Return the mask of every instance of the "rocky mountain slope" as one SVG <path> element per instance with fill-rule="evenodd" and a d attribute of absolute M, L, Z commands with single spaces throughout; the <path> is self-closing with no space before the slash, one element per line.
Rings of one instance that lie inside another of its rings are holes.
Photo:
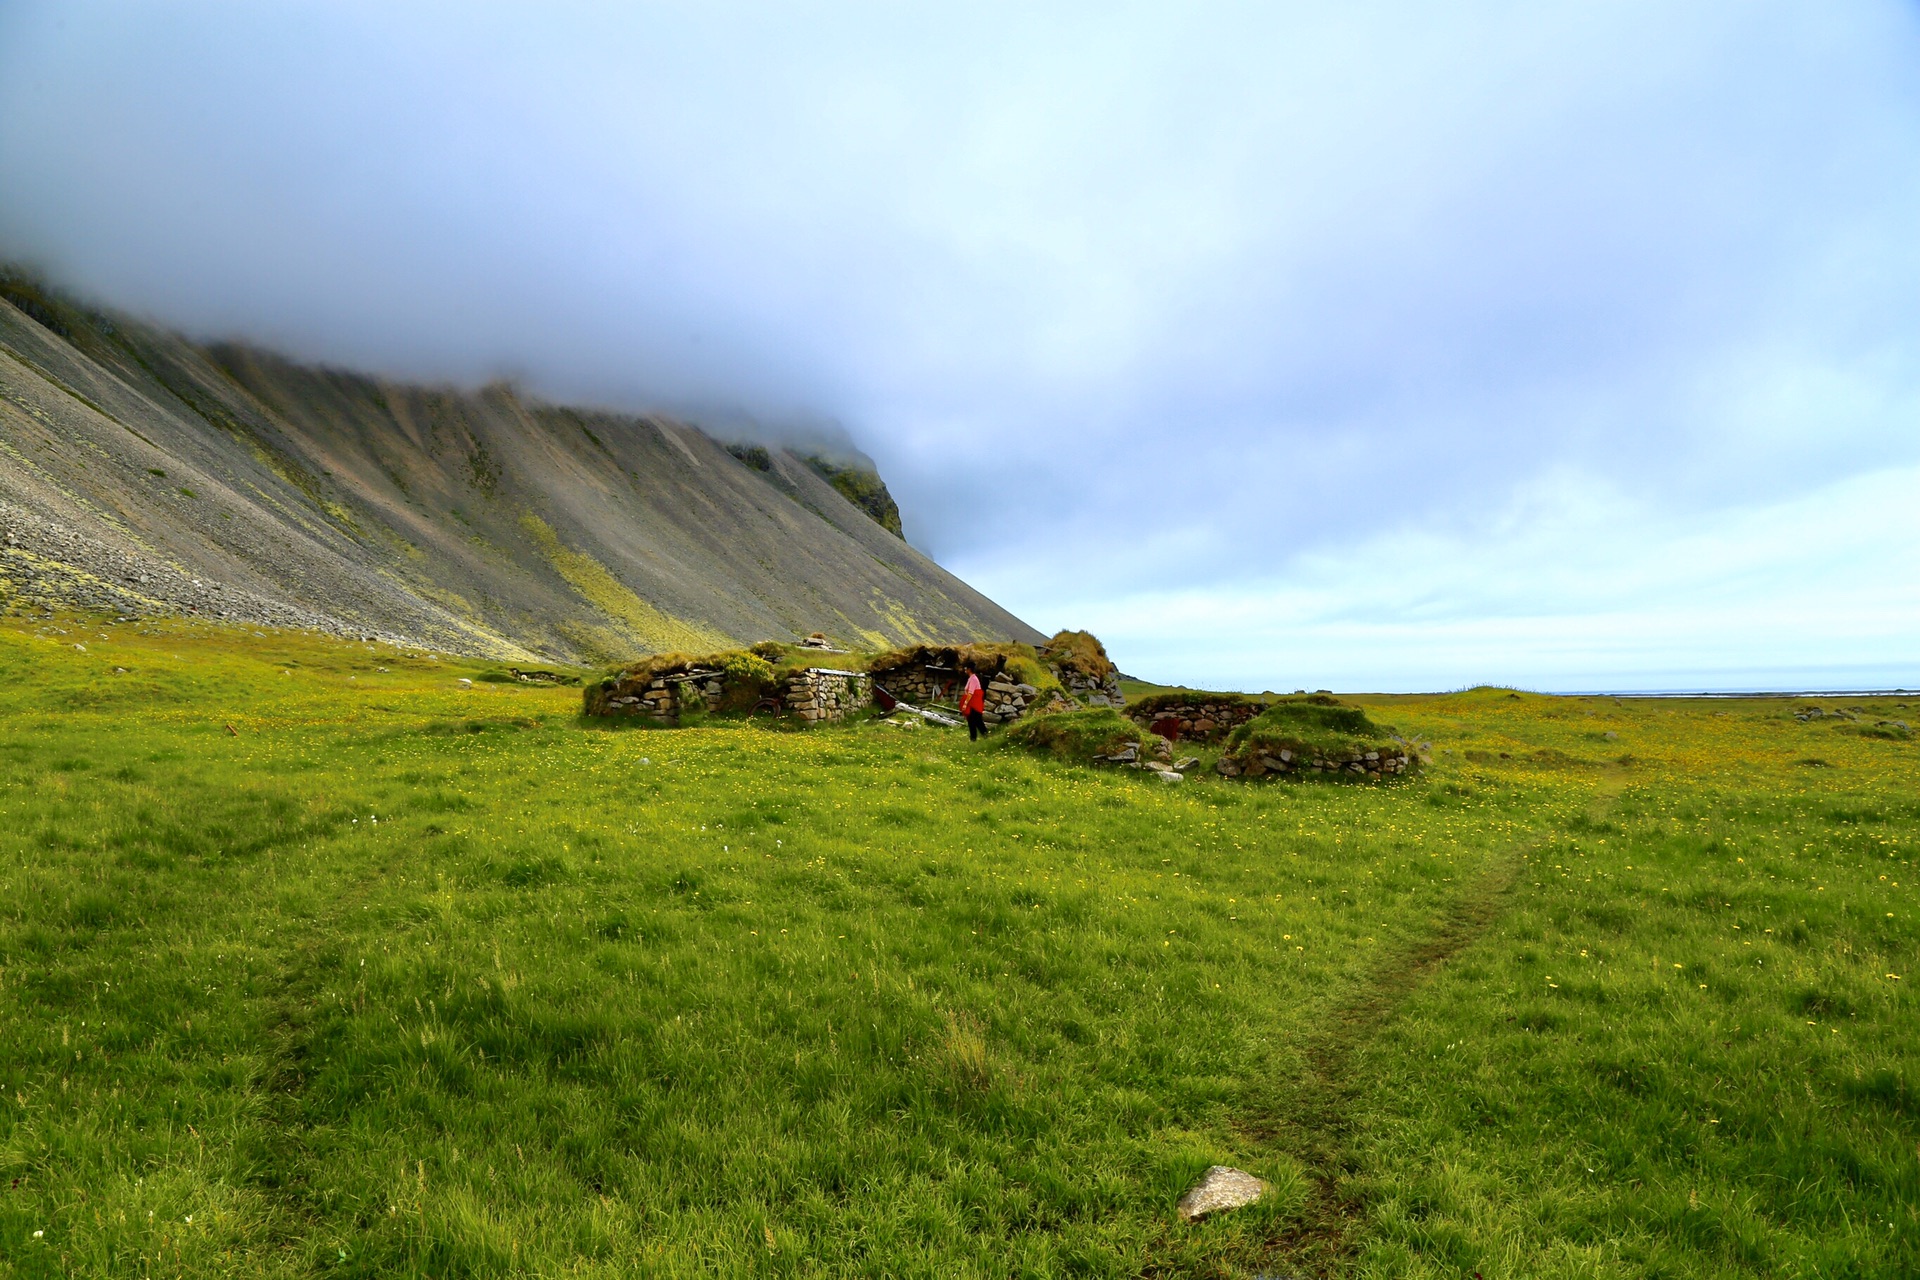
<path fill-rule="evenodd" d="M 885 486 L 842 458 L 822 464 L 780 449 L 730 449 L 685 422 L 544 404 L 501 384 L 476 392 L 411 385 L 300 365 L 244 345 L 201 345 L 133 320 L 80 307 L 17 275 L 0 275 L 0 607 L 42 602 L 90 604 L 128 613 L 174 612 L 387 637 L 437 649 L 507 658 L 599 662 L 669 649 L 707 649 L 815 631 L 860 647 L 972 639 L 1040 640 L 1038 633 L 903 542 Z"/>

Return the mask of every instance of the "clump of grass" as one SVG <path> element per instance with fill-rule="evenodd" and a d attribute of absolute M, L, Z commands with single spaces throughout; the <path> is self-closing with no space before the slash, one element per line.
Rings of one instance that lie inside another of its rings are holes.
<path fill-rule="evenodd" d="M 1281 734 L 1291 734 L 1304 741 L 1319 738 L 1330 740 L 1378 740 L 1388 737 L 1388 731 L 1375 723 L 1363 708 L 1344 704 L 1333 698 L 1320 695 L 1310 695 L 1304 698 L 1290 698 L 1279 700 L 1260 715 L 1238 728 L 1229 739 L 1229 747 Z"/>
<path fill-rule="evenodd" d="M 945 1013 L 943 1031 L 939 1045 L 938 1058 L 946 1081 L 959 1093 L 984 1093 L 992 1084 L 993 1074 L 984 1028 L 979 1019 L 970 1013 L 958 1013 L 950 1010 Z"/>
<path fill-rule="evenodd" d="M 1024 718 L 1007 731 L 1005 740 L 1015 745 L 1065 759 L 1088 762 L 1096 755 L 1109 755 L 1128 744 L 1144 745 L 1151 736 L 1118 711 L 1111 708 L 1090 708 Z"/>
<path fill-rule="evenodd" d="M 743 650 L 730 650 L 714 656 L 718 658 L 720 668 L 729 681 L 743 682 L 759 689 L 765 689 L 771 686 L 775 676 L 774 666 L 752 652 Z"/>

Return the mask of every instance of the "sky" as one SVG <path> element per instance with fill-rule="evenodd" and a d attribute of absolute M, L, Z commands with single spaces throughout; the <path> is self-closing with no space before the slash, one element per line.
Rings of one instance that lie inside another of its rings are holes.
<path fill-rule="evenodd" d="M 1216 688 L 1404 691 L 1494 683 L 1548 690 L 1920 688 L 1920 6 L 1883 0 L 1392 4 L 576 4 L 0 1 L 0 252 L 90 296 L 208 337 L 236 337 L 393 376 L 474 382 L 508 375 L 553 398 L 767 425 L 837 422 L 880 464 L 915 544 L 1039 628 L 1090 627 L 1131 675 Z"/>

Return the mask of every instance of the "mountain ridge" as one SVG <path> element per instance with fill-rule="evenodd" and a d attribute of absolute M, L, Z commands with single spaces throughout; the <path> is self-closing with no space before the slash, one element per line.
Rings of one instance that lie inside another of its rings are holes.
<path fill-rule="evenodd" d="M 298 362 L 242 343 L 197 343 L 152 324 L 75 303 L 16 273 L 0 277 L 0 603 L 78 602 L 128 612 L 171 612 L 383 636 L 449 652 L 593 664 L 666 649 L 717 647 L 816 631 L 855 646 L 975 639 L 1039 640 L 1039 633 L 905 543 L 878 473 L 839 485 L 814 460 L 786 448 L 764 447 L 766 467 L 743 461 L 722 442 L 676 417 L 550 404 L 504 382 L 472 390 L 401 382 Z M 854 505 L 844 490 L 885 497 Z"/>

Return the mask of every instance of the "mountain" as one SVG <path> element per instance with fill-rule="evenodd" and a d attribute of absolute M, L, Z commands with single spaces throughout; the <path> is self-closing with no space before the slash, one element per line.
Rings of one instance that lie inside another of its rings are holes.
<path fill-rule="evenodd" d="M 1040 634 L 904 542 L 892 498 L 866 459 L 722 442 L 675 418 L 548 405 L 504 383 L 476 390 L 401 384 L 346 371 L 309 367 L 242 344 L 200 344 L 137 320 L 79 305 L 18 274 L 0 274 L 0 606 L 48 602 L 310 627 L 504 659 L 603 662 L 671 649 L 705 650 L 816 631 L 861 647 L 972 639 L 1040 640 Z"/>

